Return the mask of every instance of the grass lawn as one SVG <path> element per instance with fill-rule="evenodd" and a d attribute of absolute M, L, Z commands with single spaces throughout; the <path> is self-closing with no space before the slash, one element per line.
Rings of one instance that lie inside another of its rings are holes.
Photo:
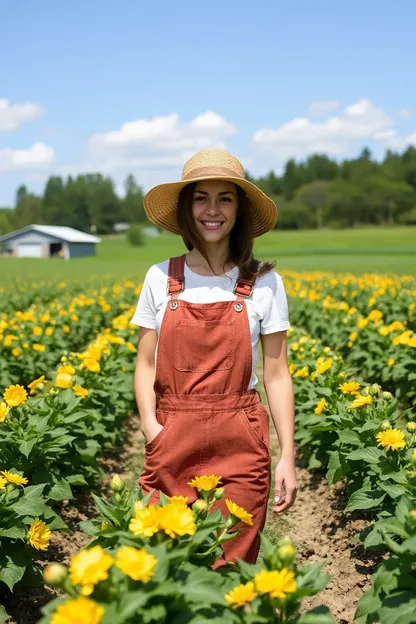
<path fill-rule="evenodd" d="M 255 243 L 255 253 L 258 257 L 277 260 L 277 271 L 290 270 L 308 271 L 317 270 L 336 272 L 352 272 L 357 274 L 369 272 L 416 274 L 416 227 L 388 227 L 336 230 L 274 231 L 259 238 Z M 137 248 L 130 247 L 123 236 L 107 236 L 97 247 L 97 256 L 66 261 L 55 259 L 24 259 L 0 257 L 0 283 L 5 284 L 11 280 L 68 279 L 82 280 L 88 277 L 107 275 L 125 277 L 141 280 L 150 265 L 186 251 L 180 237 L 166 233 L 157 238 L 147 238 L 145 246 Z"/>

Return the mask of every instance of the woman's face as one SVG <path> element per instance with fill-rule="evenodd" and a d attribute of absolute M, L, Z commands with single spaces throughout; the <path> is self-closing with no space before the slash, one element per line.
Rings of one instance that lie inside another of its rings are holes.
<path fill-rule="evenodd" d="M 211 243 L 220 241 L 229 235 L 235 224 L 238 206 L 237 188 L 232 182 L 217 180 L 205 180 L 207 181 L 198 182 L 194 191 L 192 209 L 192 213 L 198 232 L 203 240 Z"/>

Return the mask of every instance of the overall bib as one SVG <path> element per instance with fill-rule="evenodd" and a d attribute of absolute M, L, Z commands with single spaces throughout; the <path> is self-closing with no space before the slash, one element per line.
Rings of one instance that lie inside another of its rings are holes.
<path fill-rule="evenodd" d="M 190 303 L 177 298 L 184 289 L 184 256 L 169 259 L 168 292 L 171 296 L 166 308 L 159 335 L 154 388 L 156 396 L 156 419 L 164 427 L 145 447 L 144 467 L 138 481 L 145 494 L 155 488 L 149 503 L 159 503 L 159 490 L 168 496 L 177 495 L 188 496 L 188 504 L 192 504 L 198 496 L 197 490 L 187 484 L 194 476 L 214 474 L 222 477 L 219 486 L 225 488 L 224 498 L 216 502 L 213 509 L 220 508 L 225 517 L 229 515 L 224 499 L 230 499 L 252 514 L 253 527 L 239 522 L 239 535 L 223 545 L 226 561 L 234 561 L 237 557 L 253 564 L 257 560 L 260 544 L 259 530 L 263 530 L 266 518 L 270 484 L 269 417 L 256 390 L 248 390 L 252 372 L 252 348 L 250 330 L 245 298 L 251 294 L 254 282 L 238 278 L 234 291 L 237 295 L 236 300 L 211 303 Z M 212 568 L 225 564 L 224 559 L 219 558 Z"/>

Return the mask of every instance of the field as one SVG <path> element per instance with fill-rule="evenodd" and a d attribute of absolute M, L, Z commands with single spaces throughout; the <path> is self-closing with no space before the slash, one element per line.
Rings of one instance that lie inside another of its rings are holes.
<path fill-rule="evenodd" d="M 142 466 L 145 448 L 134 406 L 133 375 L 138 330 L 128 323 L 140 292 L 140 284 L 149 265 L 185 251 L 178 237 L 167 235 L 147 240 L 143 248 L 129 248 L 122 237 L 106 237 L 98 248 L 98 256 L 71 261 L 0 258 L 0 383 L 3 402 L 0 406 L 0 562 L 0 624 L 47 624 L 60 603 L 66 611 L 60 623 L 107 624 L 146 622 L 190 623 L 275 622 L 282 624 L 411 624 L 416 622 L 416 388 L 416 227 L 335 231 L 274 232 L 256 241 L 255 254 L 277 260 L 276 270 L 283 275 L 290 306 L 289 361 L 295 389 L 297 461 L 299 492 L 295 506 L 282 516 L 273 516 L 270 505 L 258 566 L 240 565 L 223 574 L 206 569 L 218 549 L 218 534 L 226 534 L 241 512 L 230 510 L 229 519 L 206 512 L 218 484 L 199 492 L 201 504 L 192 511 L 166 500 L 154 534 L 144 532 L 143 502 L 134 486 Z M 71 583 L 61 569 L 50 571 L 44 588 L 41 572 L 49 562 L 71 563 Z M 94 539 L 98 558 L 83 565 L 75 556 Z M 279 456 L 276 434 L 271 428 L 272 475 Z M 73 620 L 66 602 L 65 592 L 73 596 Z M 134 570 L 147 568 L 149 577 L 134 578 Z M 273 576 L 274 590 L 265 582 L 264 568 Z M 233 588 L 245 584 L 238 604 Z M 114 565 L 102 548 L 117 554 Z M 266 403 L 259 364 L 259 388 Z M 105 606 L 105 615 L 99 620 L 99 605 Z M 151 555 L 158 561 L 153 573 Z"/>

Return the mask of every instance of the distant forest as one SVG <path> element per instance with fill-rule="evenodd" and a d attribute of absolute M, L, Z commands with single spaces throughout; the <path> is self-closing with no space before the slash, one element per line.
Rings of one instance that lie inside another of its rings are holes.
<path fill-rule="evenodd" d="M 256 178 L 247 173 L 247 177 L 274 199 L 279 208 L 278 228 L 290 229 L 332 227 L 336 228 L 356 226 L 362 224 L 416 224 L 416 148 L 410 146 L 402 154 L 388 151 L 382 161 L 375 160 L 367 147 L 357 158 L 338 162 L 325 155 L 313 155 L 302 161 L 288 160 L 281 176 L 272 171 L 264 177 Z M 70 226 L 87 232 L 94 231 L 100 234 L 112 233 L 116 223 L 146 223 L 146 217 L 143 207 L 143 190 L 132 174 L 126 177 L 124 197 L 118 197 L 111 178 L 95 173 L 64 179 L 59 176 L 53 176 L 48 179 L 42 196 L 30 193 L 25 186 L 20 186 L 16 193 L 15 204 L 12 209 L 0 208 L 0 233 L 4 234 L 32 223 Z"/>

